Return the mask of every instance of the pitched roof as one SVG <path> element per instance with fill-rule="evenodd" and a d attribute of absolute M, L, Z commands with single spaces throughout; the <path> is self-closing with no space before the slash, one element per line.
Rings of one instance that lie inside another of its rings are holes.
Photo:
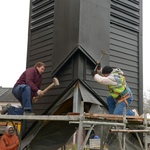
<path fill-rule="evenodd" d="M 13 100 L 13 102 L 18 100 L 13 96 L 12 92 L 12 88 L 2 88 L 0 85 L 0 102 L 4 102 L 7 101 L 12 102 Z"/>

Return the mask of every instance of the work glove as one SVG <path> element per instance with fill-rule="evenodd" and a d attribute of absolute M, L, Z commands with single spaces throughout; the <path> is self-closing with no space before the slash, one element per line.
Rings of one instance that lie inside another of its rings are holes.
<path fill-rule="evenodd" d="M 97 74 L 97 71 L 92 70 L 94 71 L 91 72 L 91 74 L 94 78 L 95 74 Z"/>

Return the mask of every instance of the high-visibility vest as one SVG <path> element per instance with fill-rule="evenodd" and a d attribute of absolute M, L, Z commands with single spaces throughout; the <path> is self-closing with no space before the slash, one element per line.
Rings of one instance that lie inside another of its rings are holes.
<path fill-rule="evenodd" d="M 113 75 L 117 83 L 117 85 L 109 85 L 108 88 L 109 90 L 109 94 L 114 98 L 118 98 L 116 97 L 120 96 L 120 94 L 124 92 L 125 90 L 126 92 L 125 88 L 126 90 L 126 86 L 127 86 L 125 77 L 123 75 L 115 74 L 112 73 L 111 75 Z M 127 92 L 123 93 L 126 94 L 126 93 Z"/>

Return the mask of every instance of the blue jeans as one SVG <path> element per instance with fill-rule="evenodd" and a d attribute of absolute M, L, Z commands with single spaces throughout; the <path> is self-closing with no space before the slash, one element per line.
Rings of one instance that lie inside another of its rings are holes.
<path fill-rule="evenodd" d="M 126 103 L 124 101 L 119 103 L 118 104 L 118 100 L 114 99 L 112 96 L 108 96 L 107 98 L 107 102 L 109 110 L 109 113 L 112 114 L 119 115 L 123 115 L 124 109 L 125 107 L 126 109 L 126 115 L 130 116 L 134 116 L 135 114 L 133 111 L 128 109 Z M 133 96 L 131 94 L 131 97 L 127 99 L 128 105 L 128 106 L 131 105 L 131 104 L 133 100 Z"/>
<path fill-rule="evenodd" d="M 17 116 L 17 114 L 20 115 L 20 113 L 21 113 L 27 110 L 27 111 L 32 112 L 32 101 L 31 94 L 31 90 L 30 86 L 29 86 L 25 84 L 20 84 L 22 85 L 18 85 L 12 89 L 12 92 L 14 96 L 18 99 L 21 104 L 22 107 L 22 111 L 21 112 L 20 108 L 15 108 L 14 111 L 16 112 L 14 112 Z M 11 113 L 13 111 L 12 109 Z"/>
<path fill-rule="evenodd" d="M 8 115 L 23 115 L 24 111 L 23 108 L 19 108 L 12 106 L 11 106 L 8 111 Z"/>

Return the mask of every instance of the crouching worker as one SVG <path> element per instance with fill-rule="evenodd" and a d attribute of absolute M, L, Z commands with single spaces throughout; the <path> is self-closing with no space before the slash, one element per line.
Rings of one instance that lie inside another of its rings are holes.
<path fill-rule="evenodd" d="M 8 126 L 7 125 L 6 130 L 2 136 L 0 140 L 0 150 L 18 150 L 19 144 L 19 140 L 16 134 L 15 133 L 14 128 L 12 126 Z"/>
<path fill-rule="evenodd" d="M 21 108 L 17 108 L 13 106 L 9 105 L 11 104 L 6 105 L 6 109 L 1 113 L 3 114 L 7 113 L 9 115 L 33 115 L 33 105 L 32 101 L 34 97 L 40 96 L 44 95 L 44 93 L 40 88 L 42 80 L 42 74 L 44 73 L 45 69 L 45 64 L 42 62 L 37 62 L 33 67 L 29 68 L 26 69 L 21 75 L 15 84 L 12 90 L 13 95 L 15 96 L 20 103 L 22 107 Z"/>
<path fill-rule="evenodd" d="M 110 96 L 107 97 L 107 102 L 110 115 L 111 114 L 119 115 L 123 115 L 124 111 L 124 108 L 126 108 L 126 115 L 131 116 L 135 116 L 136 114 L 135 110 L 130 110 L 128 109 L 131 104 L 133 100 L 133 95 L 131 91 L 126 82 L 126 80 L 123 73 L 120 69 L 117 68 L 113 69 L 113 68 L 109 66 L 106 66 L 103 68 L 102 69 L 100 63 L 96 71 L 92 71 L 91 75 L 92 75 L 95 81 L 101 84 L 109 86 L 108 87 L 108 88 Z"/>

